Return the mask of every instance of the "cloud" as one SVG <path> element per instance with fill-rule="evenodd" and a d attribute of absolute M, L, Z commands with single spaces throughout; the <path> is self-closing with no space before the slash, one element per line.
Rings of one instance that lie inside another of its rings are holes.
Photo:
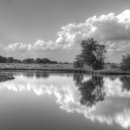
<path fill-rule="evenodd" d="M 107 15 L 103 15 L 99 17 L 95 16 L 87 19 L 84 23 L 75 24 L 69 24 L 65 26 L 62 27 L 62 31 L 58 32 L 58 38 L 56 41 L 57 43 L 62 44 L 66 44 L 66 47 L 71 47 L 76 46 L 76 45 L 81 43 L 82 40 L 93 37 L 102 44 L 105 44 L 109 50 L 117 52 L 118 51 L 122 51 L 129 47 L 130 45 L 130 10 L 125 10 L 124 12 L 118 15 L 116 15 L 113 13 L 111 13 Z"/>
<path fill-rule="evenodd" d="M 82 40 L 93 37 L 100 43 L 106 45 L 106 47 L 108 51 L 108 53 L 117 53 L 125 51 L 129 51 L 128 49 L 130 46 L 130 10 L 125 10 L 125 11 L 118 15 L 116 15 L 113 13 L 109 13 L 108 15 L 94 16 L 87 19 L 84 23 L 80 23 L 76 24 L 77 23 L 71 23 L 62 27 L 60 31 L 57 34 L 58 38 L 54 41 L 50 41 L 38 40 L 34 43 L 32 44 L 28 44 L 18 43 L 10 44 L 4 48 L 6 49 L 4 50 L 13 51 L 17 50 L 32 51 L 46 51 L 61 50 L 59 49 L 66 50 L 72 50 L 80 48 L 80 44 Z"/>
<path fill-rule="evenodd" d="M 11 51 L 17 51 L 15 50 L 22 51 L 26 51 L 30 49 L 31 45 L 32 44 L 28 44 L 18 43 L 13 43 L 15 44 L 10 44 L 4 48 L 6 49 L 4 50 Z"/>
<path fill-rule="evenodd" d="M 22 51 L 41 51 L 52 50 L 56 49 L 55 43 L 54 45 L 52 41 L 47 42 L 43 40 L 40 39 L 38 40 L 33 44 L 29 44 L 19 43 L 10 44 L 4 47 L 6 48 L 3 48 L 7 51 L 17 51 L 15 50 Z"/>

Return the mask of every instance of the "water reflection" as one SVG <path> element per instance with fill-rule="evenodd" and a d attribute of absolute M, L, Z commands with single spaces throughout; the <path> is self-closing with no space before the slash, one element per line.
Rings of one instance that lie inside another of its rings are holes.
<path fill-rule="evenodd" d="M 56 103 L 58 104 L 60 108 L 68 112 L 74 113 L 74 112 L 82 114 L 88 119 L 94 121 L 98 120 L 101 123 L 106 123 L 110 125 L 118 124 L 124 128 L 129 128 L 130 126 L 130 101 L 129 82 L 130 82 L 129 77 L 118 77 L 113 80 L 110 79 L 110 77 L 92 76 L 77 75 L 68 75 L 70 76 L 64 75 L 63 76 L 57 75 L 51 75 L 47 77 L 49 78 L 37 78 L 36 76 L 28 77 L 23 74 L 19 74 L 21 75 L 15 75 L 15 79 L 13 81 L 9 81 L 1 83 L 0 84 L 0 88 L 1 90 L 6 89 L 11 90 L 16 92 L 23 91 L 35 92 L 37 95 L 41 95 L 45 94 L 50 95 L 50 96 L 54 94 Z M 125 88 L 126 92 L 121 90 Z"/>
<path fill-rule="evenodd" d="M 104 77 L 92 76 L 93 77 L 89 80 L 85 82 L 81 82 L 79 89 L 81 92 L 81 93 L 82 96 L 80 100 L 81 104 L 86 105 L 91 107 L 97 103 L 97 102 L 102 101 L 104 100 L 105 94 L 103 83 L 104 83 L 103 78 Z"/>
<path fill-rule="evenodd" d="M 122 88 L 124 92 L 126 89 L 126 91 L 130 91 L 130 77 L 128 76 L 122 76 L 120 79 L 120 80 L 122 83 Z"/>
<path fill-rule="evenodd" d="M 80 85 L 83 79 L 83 74 L 74 74 L 73 77 L 74 83 L 75 81 L 76 86 Z"/>
<path fill-rule="evenodd" d="M 34 78 L 32 77 L 41 78 L 48 78 L 49 77 L 49 73 L 48 72 L 34 71 L 27 70 L 25 71 L 8 71 L 3 73 L 9 74 L 13 74 L 15 76 L 20 76 L 20 75 L 24 76 L 28 78 Z"/>
<path fill-rule="evenodd" d="M 82 96 L 81 97 L 80 101 L 82 105 L 86 105 L 87 107 L 91 107 L 97 103 L 97 102 L 102 101 L 104 100 L 105 96 L 104 85 L 103 87 L 104 83 L 103 78 L 102 76 L 92 76 L 89 80 L 85 81 L 83 81 L 84 77 L 83 78 L 83 74 L 74 74 L 73 77 L 74 83 L 75 81 L 76 86 L 78 86 Z"/>

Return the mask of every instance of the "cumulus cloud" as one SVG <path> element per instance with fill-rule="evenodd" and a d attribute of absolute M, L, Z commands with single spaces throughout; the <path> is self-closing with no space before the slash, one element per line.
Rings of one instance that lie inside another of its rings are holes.
<path fill-rule="evenodd" d="M 31 46 L 31 44 L 27 44 L 19 43 L 13 43 L 15 44 L 10 44 L 4 48 L 6 49 L 4 50 L 11 51 L 17 51 L 15 50 L 24 51 L 29 50 L 29 49 Z"/>
<path fill-rule="evenodd" d="M 43 40 L 37 40 L 34 44 L 30 44 L 18 43 L 10 44 L 4 48 L 6 49 L 4 50 L 11 51 L 17 51 L 15 50 L 22 51 L 32 51 L 33 50 L 38 51 L 43 50 L 41 51 L 48 50 L 52 50 L 56 48 L 56 45 L 55 47 L 52 41 L 47 42 Z"/>
<path fill-rule="evenodd" d="M 17 50 L 36 51 L 43 51 L 54 50 L 63 49 L 68 50 L 81 47 L 80 46 L 80 44 L 82 40 L 93 37 L 100 43 L 106 45 L 109 54 L 110 53 L 116 53 L 125 51 L 129 51 L 128 49 L 130 46 L 130 10 L 125 10 L 125 11 L 118 15 L 114 14 L 115 13 L 110 13 L 107 15 L 95 16 L 88 18 L 85 22 L 76 24 L 77 23 L 73 23 L 63 26 L 59 32 L 57 34 L 58 38 L 54 41 L 50 41 L 38 40 L 34 43 L 32 44 L 28 44 L 18 43 L 10 44 L 4 48 L 9 51 L 11 50 L 14 51 L 17 49 Z"/>
<path fill-rule="evenodd" d="M 103 15 L 99 17 L 95 16 L 87 19 L 84 23 L 75 24 L 69 24 L 63 27 L 62 26 L 62 31 L 58 32 L 58 38 L 56 41 L 56 43 L 64 44 L 65 45 L 66 43 L 66 47 L 70 47 L 75 46 L 78 44 L 80 44 L 81 40 L 82 40 L 93 37 L 97 40 L 102 44 L 105 44 L 109 50 L 107 51 L 115 51 L 115 52 L 124 50 L 130 46 L 130 10 L 127 10 L 122 13 L 118 15 L 116 15 L 113 13 L 111 13 L 107 15 Z"/>

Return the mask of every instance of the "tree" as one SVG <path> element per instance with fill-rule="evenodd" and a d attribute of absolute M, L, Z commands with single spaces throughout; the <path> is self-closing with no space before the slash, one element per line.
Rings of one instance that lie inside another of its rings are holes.
<path fill-rule="evenodd" d="M 82 58 L 81 58 L 78 54 L 75 59 L 77 60 L 75 62 L 74 60 L 73 66 L 76 68 L 83 67 L 84 63 Z"/>
<path fill-rule="evenodd" d="M 14 61 L 13 57 L 8 57 L 7 62 L 9 63 L 13 63 Z"/>
<path fill-rule="evenodd" d="M 51 63 L 51 61 L 47 58 L 42 58 L 41 61 L 41 63 Z"/>
<path fill-rule="evenodd" d="M 104 67 L 105 62 L 104 64 L 104 62 L 106 50 L 105 51 L 105 46 L 103 45 L 98 44 L 97 41 L 94 40 L 94 38 L 88 38 L 87 40 L 83 40 L 81 43 L 82 50 L 80 55 L 79 56 L 83 61 L 83 62 L 91 67 L 95 70 L 99 69 L 103 69 Z"/>
<path fill-rule="evenodd" d="M 34 59 L 32 58 L 29 58 L 25 59 L 21 62 L 29 64 L 34 63 Z"/>
<path fill-rule="evenodd" d="M 123 54 L 122 59 L 120 69 L 124 71 L 130 71 L 130 54 L 127 54 L 125 57 Z"/>
<path fill-rule="evenodd" d="M 39 63 L 38 64 L 42 62 L 42 59 L 38 58 L 36 58 L 35 63 Z"/>
<path fill-rule="evenodd" d="M 7 63 L 7 58 L 2 56 L 0 56 L 0 62 L 3 63 Z"/>

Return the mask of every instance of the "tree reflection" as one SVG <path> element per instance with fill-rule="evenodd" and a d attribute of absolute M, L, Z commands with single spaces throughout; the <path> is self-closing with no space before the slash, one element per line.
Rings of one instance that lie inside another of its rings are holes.
<path fill-rule="evenodd" d="M 120 79 L 120 81 L 122 82 L 122 86 L 123 92 L 125 90 L 130 91 L 130 77 L 128 76 L 122 76 Z"/>
<path fill-rule="evenodd" d="M 87 105 L 85 106 L 91 107 L 97 103 L 97 102 L 102 101 L 104 100 L 105 96 L 106 92 L 105 94 L 103 83 L 104 85 L 103 77 L 99 76 L 92 76 L 92 78 L 86 81 L 82 82 L 81 78 L 82 79 L 84 78 L 74 76 L 74 80 L 76 80 L 77 78 L 76 85 L 78 84 L 79 88 L 80 91 L 82 96 L 81 97 L 80 101 L 82 105 Z"/>
<path fill-rule="evenodd" d="M 10 73 L 1 73 L 0 71 L 0 82 L 8 81 L 9 80 L 13 80 L 14 78 L 12 74 Z"/>
<path fill-rule="evenodd" d="M 80 85 L 83 79 L 83 74 L 74 74 L 73 77 L 74 83 L 75 81 L 76 86 Z"/>
<path fill-rule="evenodd" d="M 117 76 L 111 76 L 108 78 L 112 81 L 116 80 L 117 78 Z"/>
<path fill-rule="evenodd" d="M 35 73 L 35 76 L 38 78 L 48 78 L 49 77 L 49 73 L 44 73 L 46 72 L 42 73 Z"/>
<path fill-rule="evenodd" d="M 32 78 L 32 77 L 41 78 L 48 78 L 49 77 L 49 73 L 45 72 L 37 72 L 33 71 L 35 72 L 31 71 L 33 72 L 22 72 L 22 76 L 23 74 L 24 76 Z"/>

